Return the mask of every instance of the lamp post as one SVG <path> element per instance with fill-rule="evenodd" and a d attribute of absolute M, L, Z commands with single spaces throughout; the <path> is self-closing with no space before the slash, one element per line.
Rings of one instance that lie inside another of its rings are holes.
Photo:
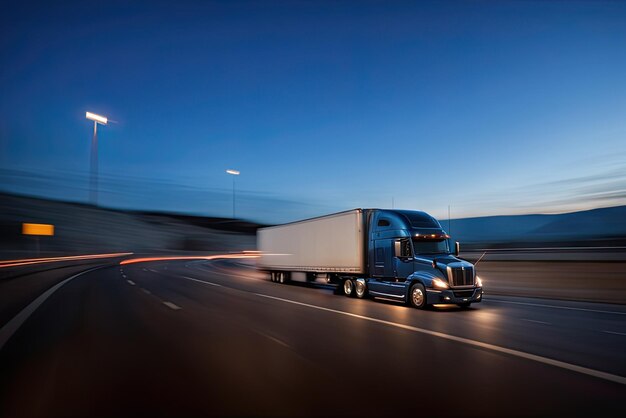
<path fill-rule="evenodd" d="M 95 114 L 90 112 L 86 112 L 86 118 L 94 121 L 94 127 L 91 148 L 91 158 L 90 191 L 90 202 L 95 206 L 97 206 L 98 182 L 98 172 L 97 149 L 97 128 L 98 124 L 106 125 L 108 121 L 106 117 Z"/>
<path fill-rule="evenodd" d="M 233 199 L 232 203 L 233 205 L 233 219 L 235 219 L 235 177 L 239 175 L 240 175 L 240 171 L 231 169 L 229 169 L 225 172 L 233 176 L 233 195 L 232 193 Z"/>

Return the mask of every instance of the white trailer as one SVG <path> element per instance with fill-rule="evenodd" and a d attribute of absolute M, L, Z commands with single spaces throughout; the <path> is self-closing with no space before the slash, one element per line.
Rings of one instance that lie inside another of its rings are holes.
<path fill-rule="evenodd" d="M 362 209 L 356 209 L 326 216 L 270 227 L 259 229 L 257 237 L 258 243 L 258 248 L 261 252 L 259 267 L 269 271 L 365 274 L 366 253 L 365 230 L 364 218 Z"/>

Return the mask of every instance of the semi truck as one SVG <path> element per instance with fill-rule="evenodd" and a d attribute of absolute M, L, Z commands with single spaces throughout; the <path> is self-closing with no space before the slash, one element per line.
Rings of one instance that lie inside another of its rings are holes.
<path fill-rule="evenodd" d="M 421 211 L 386 209 L 355 209 L 319 217 L 258 229 L 257 241 L 260 256 L 257 267 L 267 273 L 271 282 L 286 283 L 297 275 L 309 281 L 321 280 L 336 285 L 338 292 L 350 297 L 364 298 L 368 297 L 388 299 L 403 302 L 420 310 L 435 304 L 455 304 L 465 308 L 482 300 L 483 287 L 472 263 L 459 258 L 459 243 L 451 241 L 450 237 L 435 218 Z"/>

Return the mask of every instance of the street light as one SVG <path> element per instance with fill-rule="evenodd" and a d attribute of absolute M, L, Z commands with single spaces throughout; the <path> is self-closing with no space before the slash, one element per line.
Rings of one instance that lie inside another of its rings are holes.
<path fill-rule="evenodd" d="M 231 175 L 233 175 L 233 219 L 235 219 L 235 176 L 236 176 L 240 175 L 240 171 L 231 169 L 229 169 L 225 172 Z"/>
<path fill-rule="evenodd" d="M 91 165 L 90 188 L 90 202 L 95 206 L 97 205 L 98 177 L 97 145 L 97 125 L 99 124 L 106 125 L 108 120 L 106 117 L 95 114 L 90 112 L 86 112 L 86 118 L 94 121 L 94 128 L 92 141 L 91 148 Z"/>

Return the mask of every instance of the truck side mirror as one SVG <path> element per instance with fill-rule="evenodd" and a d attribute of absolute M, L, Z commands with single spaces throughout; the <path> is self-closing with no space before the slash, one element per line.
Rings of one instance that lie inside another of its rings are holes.
<path fill-rule="evenodd" d="M 399 239 L 394 241 L 394 255 L 399 258 L 405 260 L 411 258 L 412 254 L 410 245 L 410 241 L 407 239 Z"/>
<path fill-rule="evenodd" d="M 458 257 L 460 253 L 460 244 L 459 242 L 455 242 L 455 256 Z"/>

